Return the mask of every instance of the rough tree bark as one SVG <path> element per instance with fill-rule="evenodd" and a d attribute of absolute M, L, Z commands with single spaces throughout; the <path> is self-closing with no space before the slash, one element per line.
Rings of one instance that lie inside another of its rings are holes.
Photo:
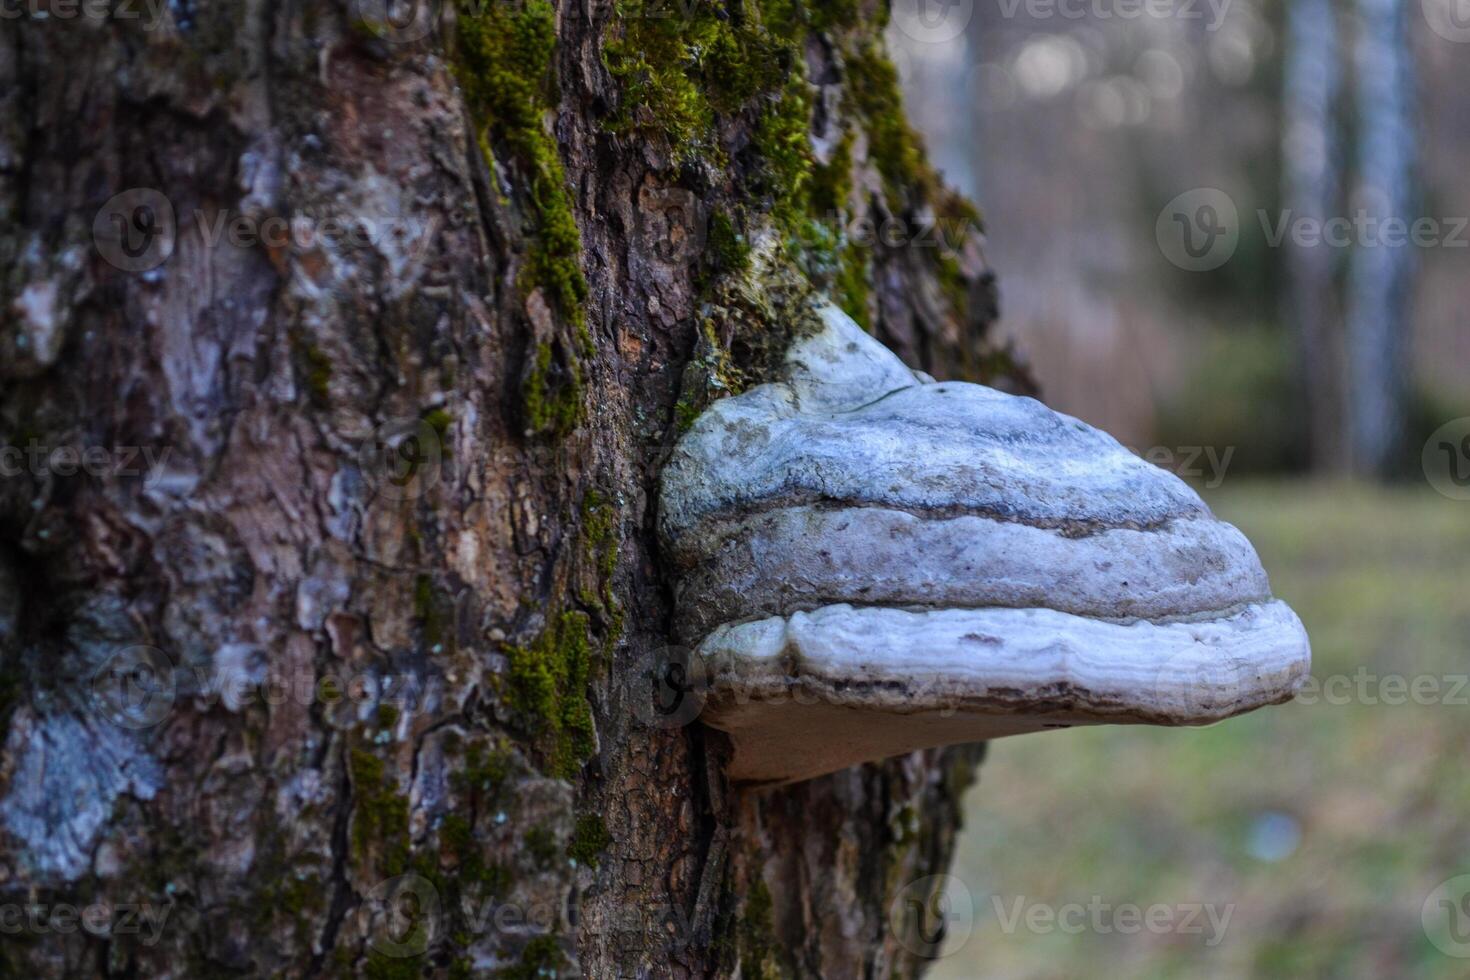
<path fill-rule="evenodd" d="M 0 778 L 0 899 L 25 913 L 0 946 L 6 967 L 33 976 L 905 976 L 918 971 L 922 950 L 889 927 L 888 905 L 907 883 L 944 871 L 979 748 L 925 752 L 760 795 L 725 784 L 717 735 L 658 706 L 670 611 L 653 532 L 659 457 L 707 400 L 758 379 L 782 336 L 782 305 L 811 285 L 831 294 L 917 368 L 1024 389 L 1025 374 L 985 336 L 995 304 L 971 209 L 939 184 L 905 124 L 880 36 L 886 14 L 878 0 L 693 0 L 680 4 L 527 0 L 384 8 L 380 2 L 81 4 L 29 0 L 0 26 L 0 445 L 0 652 L 5 680 Z M 858 219 L 893 224 L 876 245 L 843 227 Z"/>

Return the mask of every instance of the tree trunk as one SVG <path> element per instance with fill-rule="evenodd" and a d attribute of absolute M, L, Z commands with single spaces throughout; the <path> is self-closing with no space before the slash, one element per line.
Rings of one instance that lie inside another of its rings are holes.
<path fill-rule="evenodd" d="M 1286 11 L 1287 41 L 1284 68 L 1283 182 L 1282 199 L 1293 218 L 1313 221 L 1319 227 L 1338 213 L 1341 163 L 1340 145 L 1334 113 L 1340 85 L 1340 49 L 1337 19 L 1331 0 L 1291 0 Z M 1335 287 L 1335 250 L 1321 242 L 1308 244 L 1287 239 L 1288 318 L 1296 333 L 1299 371 L 1303 382 L 1312 468 L 1320 472 L 1341 472 L 1347 469 L 1345 422 L 1338 365 L 1341 361 L 1341 311 Z"/>
<path fill-rule="evenodd" d="M 1347 286 L 1347 415 L 1353 469 L 1361 475 L 1384 478 L 1398 467 L 1406 427 L 1408 307 L 1415 261 L 1409 235 L 1414 225 L 1411 182 L 1416 150 L 1408 8 L 1394 0 L 1356 0 L 1360 23 L 1355 49 L 1358 127 L 1357 150 L 1358 169 L 1357 204 L 1369 224 L 1354 249 Z"/>
<path fill-rule="evenodd" d="M 0 786 L 0 958 L 32 976 L 911 976 L 932 948 L 888 920 L 901 890 L 945 869 L 979 747 L 926 752 L 759 794 L 726 784 L 719 737 L 657 700 L 670 636 L 670 595 L 653 537 L 659 458 L 709 399 L 759 379 L 782 335 L 776 298 L 809 278 L 917 368 L 1026 389 L 1025 374 L 985 337 L 995 302 L 971 210 L 938 183 L 904 122 L 874 0 L 688 0 L 681 4 L 564 0 L 401 7 L 384 3 L 138 4 L 81 6 L 9 22 L 0 38 L 0 348 L 0 650 L 5 678 Z M 866 245 L 856 219 L 889 224 L 889 235 Z"/>

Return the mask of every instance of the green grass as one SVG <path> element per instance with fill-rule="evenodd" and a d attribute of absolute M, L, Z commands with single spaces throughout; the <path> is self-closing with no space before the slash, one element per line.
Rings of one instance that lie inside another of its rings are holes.
<path fill-rule="evenodd" d="M 1397 691 L 1369 680 L 1381 703 L 1362 703 L 1353 680 L 1349 703 L 1291 703 L 1203 729 L 1094 728 L 998 740 L 966 802 L 966 825 L 953 870 L 975 898 L 974 930 L 965 944 L 940 961 L 930 975 L 938 978 L 1209 977 L 1470 977 L 1470 960 L 1446 957 L 1428 941 L 1419 919 L 1425 899 L 1442 880 L 1470 871 L 1470 685 L 1457 692 L 1459 704 L 1382 704 Z M 1313 677 L 1435 677 L 1443 696 L 1470 670 L 1470 504 L 1447 500 L 1424 488 L 1373 489 L 1346 484 L 1229 482 L 1205 497 L 1220 517 L 1238 525 L 1258 548 L 1276 593 L 1298 611 L 1313 641 Z M 1096 895 L 1109 904 L 1234 906 L 1222 940 L 1208 948 L 1209 924 L 1202 934 L 1034 931 L 1002 929 L 993 903 L 1082 904 Z M 1251 844 L 1253 829 L 1273 820 L 1300 828 L 1300 844 L 1288 854 L 1269 855 Z"/>

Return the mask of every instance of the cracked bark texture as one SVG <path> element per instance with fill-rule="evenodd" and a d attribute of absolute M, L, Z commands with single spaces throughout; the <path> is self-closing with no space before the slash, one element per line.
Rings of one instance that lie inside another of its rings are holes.
<path fill-rule="evenodd" d="M 129 4 L 0 22 L 0 444 L 0 627 L 4 722 L 0 774 L 0 902 L 48 909 L 0 946 L 7 969 L 35 976 L 910 976 L 923 960 L 889 925 L 889 905 L 907 884 L 944 871 L 980 747 L 924 752 L 761 795 L 725 784 L 717 735 L 659 714 L 645 669 L 667 658 L 672 603 L 653 535 L 659 459 L 679 433 L 679 411 L 760 375 L 760 336 L 782 337 L 769 307 L 728 297 L 786 290 L 797 268 L 834 293 L 837 275 L 801 231 L 823 228 L 814 199 L 792 212 L 789 185 L 825 177 L 844 216 L 921 228 L 966 210 L 907 147 L 913 136 L 871 93 L 885 11 L 877 2 L 782 4 L 794 63 L 719 102 L 694 153 L 663 128 L 647 85 L 665 66 L 613 72 L 607 53 L 645 8 L 568 0 L 384 9 L 380 3 Z M 847 305 L 914 368 L 1026 390 L 1025 372 L 986 338 L 995 293 L 976 235 L 948 243 L 875 244 L 848 264 Z M 548 64 L 502 59 L 544 96 L 529 130 L 506 126 L 503 92 L 472 99 L 466 28 L 517 30 L 552 25 Z M 580 237 L 571 286 L 546 271 L 560 185 Z M 753 0 L 670 5 L 675 22 L 760 23 Z M 745 264 L 742 242 L 777 241 L 775 286 Z M 772 120 L 794 90 L 805 126 L 771 140 Z M 100 908 L 90 929 L 55 916 L 64 905 Z M 672 67 L 700 85 L 685 51 Z"/>

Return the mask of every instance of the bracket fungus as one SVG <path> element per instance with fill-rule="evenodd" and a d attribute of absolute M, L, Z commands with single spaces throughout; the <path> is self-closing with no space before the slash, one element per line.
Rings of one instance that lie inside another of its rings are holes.
<path fill-rule="evenodd" d="M 1290 608 L 1271 597 L 1266 575 L 1245 536 L 1215 516 L 1183 481 L 1130 453 L 1107 434 L 1028 399 L 970 383 L 937 382 L 912 370 L 830 303 L 817 309 L 820 327 L 792 342 L 781 378 L 712 404 L 678 442 L 663 475 L 658 532 L 674 573 L 677 638 L 694 649 L 708 685 L 702 720 L 731 736 L 730 777 L 746 783 L 779 784 L 914 750 L 1052 728 L 1105 723 L 1201 725 L 1289 699 L 1309 670 L 1307 634 Z"/>

